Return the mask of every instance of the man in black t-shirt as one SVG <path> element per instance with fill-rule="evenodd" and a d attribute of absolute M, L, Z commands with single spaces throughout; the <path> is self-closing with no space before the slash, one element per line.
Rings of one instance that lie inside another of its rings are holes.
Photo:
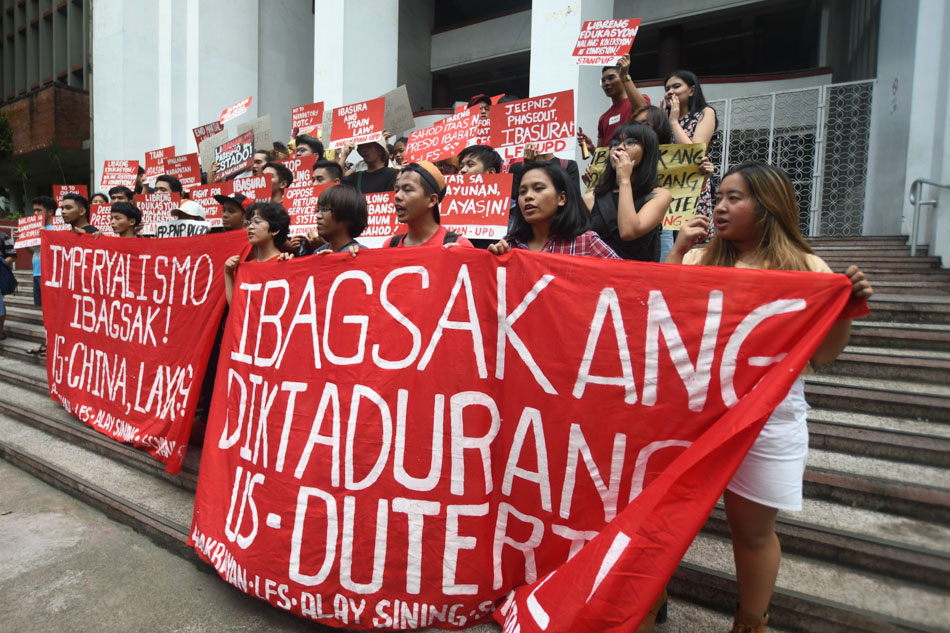
<path fill-rule="evenodd" d="M 394 191 L 395 181 L 399 171 L 393 168 L 388 167 L 388 152 L 382 140 L 358 145 L 356 149 L 368 167 L 365 171 L 354 172 L 343 179 L 343 183 L 353 186 L 362 194 L 376 193 Z"/>

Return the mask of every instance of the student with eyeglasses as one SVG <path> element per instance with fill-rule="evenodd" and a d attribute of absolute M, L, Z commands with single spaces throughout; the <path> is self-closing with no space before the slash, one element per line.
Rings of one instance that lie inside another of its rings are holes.
<path fill-rule="evenodd" d="M 247 210 L 248 218 L 247 232 L 250 249 L 243 251 L 248 254 L 244 261 L 268 262 L 278 260 L 282 253 L 282 248 L 289 235 L 290 218 L 286 210 L 279 204 L 272 202 L 254 202 Z M 233 293 L 235 271 L 242 261 L 242 255 L 233 255 L 224 264 L 226 298 L 229 304 Z"/>

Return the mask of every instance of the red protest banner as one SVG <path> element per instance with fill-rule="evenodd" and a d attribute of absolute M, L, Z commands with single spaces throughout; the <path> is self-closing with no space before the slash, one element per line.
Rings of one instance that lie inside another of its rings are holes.
<path fill-rule="evenodd" d="M 490 144 L 505 158 L 519 158 L 523 156 L 524 145 L 529 142 L 534 144 L 537 152 L 541 154 L 563 151 L 573 148 L 575 142 L 573 89 L 561 92 L 495 105 L 490 110 Z"/>
<path fill-rule="evenodd" d="M 851 284 L 843 275 L 681 267 L 513 251 L 499 258 L 475 249 L 361 251 L 358 257 L 330 257 L 317 266 L 305 259 L 240 267 L 226 330 L 204 446 L 189 543 L 229 583 L 286 610 L 322 623 L 354 630 L 469 626 L 486 619 L 506 593 L 529 584 L 551 620 L 530 629 L 631 631 L 635 621 L 615 629 L 629 603 L 645 611 L 675 567 L 773 408 L 780 402 L 850 297 Z M 620 528 L 627 536 L 623 557 L 642 555 L 623 569 L 601 565 L 609 542 L 599 539 L 582 546 L 606 527 L 607 536 Z M 592 596 L 613 608 L 580 624 L 566 612 Z M 567 566 L 576 586 L 539 584 L 573 556 L 589 563 Z M 525 587 L 515 595 L 523 631 L 530 601 Z M 636 524 L 614 522 L 620 512 Z M 603 568 L 608 580 L 596 588 Z"/>
<path fill-rule="evenodd" d="M 100 185 L 102 189 L 107 191 L 113 187 L 119 186 L 123 186 L 134 189 L 137 180 L 139 161 L 119 160 L 105 160 Z"/>
<path fill-rule="evenodd" d="M 349 105 L 334 109 L 332 116 L 330 148 L 340 148 L 347 142 L 352 142 L 357 144 L 378 140 L 382 135 L 385 112 L 385 96 L 374 99 Z"/>
<path fill-rule="evenodd" d="M 497 240 L 506 237 L 511 200 L 512 174 L 446 175 L 446 194 L 440 204 L 441 224 L 449 230 L 469 238 Z"/>
<path fill-rule="evenodd" d="M 147 151 L 145 157 L 145 170 L 144 179 L 148 182 L 153 182 L 156 177 L 165 173 L 164 160 L 175 156 L 175 146 L 168 146 L 170 147 Z"/>
<path fill-rule="evenodd" d="M 245 171 L 253 165 L 254 147 L 254 132 L 251 130 L 239 136 L 226 142 L 215 149 L 215 161 L 217 165 L 216 177 L 226 178 Z"/>
<path fill-rule="evenodd" d="M 315 131 L 319 134 L 322 124 L 324 109 L 324 102 L 320 101 L 315 103 L 293 107 L 292 112 L 291 127 L 293 136 L 300 134 L 309 134 Z"/>
<path fill-rule="evenodd" d="M 271 174 L 263 174 L 258 176 L 250 176 L 241 178 L 237 178 L 232 181 L 234 189 L 234 193 L 240 193 L 246 197 L 253 200 L 263 200 L 270 201 L 272 197 L 272 190 L 273 184 Z"/>
<path fill-rule="evenodd" d="M 43 311 L 48 340 L 47 372 L 51 397 L 84 423 L 111 437 L 147 451 L 174 473 L 181 468 L 202 380 L 224 306 L 223 262 L 248 243 L 242 231 L 178 240 L 93 240 L 71 233 L 51 233 L 44 235 L 42 250 L 44 304 L 57 307 Z"/>
<path fill-rule="evenodd" d="M 244 114 L 248 111 L 252 99 L 251 95 L 243 100 L 222 110 L 221 114 L 219 118 L 219 123 L 223 124 Z"/>
<path fill-rule="evenodd" d="M 111 218 L 111 204 L 100 204 L 90 204 L 89 213 L 89 223 L 98 229 L 102 235 L 111 236 L 115 235 L 112 229 Z"/>
<path fill-rule="evenodd" d="M 290 235 L 304 234 L 311 229 L 315 231 L 317 227 L 317 209 L 319 196 L 326 189 L 334 185 L 328 184 L 308 185 L 291 187 L 284 191 L 283 204 L 291 218 Z"/>
<path fill-rule="evenodd" d="M 153 235 L 157 224 L 172 219 L 171 211 L 179 207 L 181 199 L 180 195 L 176 193 L 167 194 L 163 193 L 138 194 L 134 198 L 135 204 L 142 214 L 142 229 L 140 235 Z"/>
<path fill-rule="evenodd" d="M 214 196 L 218 195 L 229 196 L 234 195 L 234 188 L 233 181 L 223 181 L 207 185 L 203 185 L 192 188 L 189 193 L 189 198 L 202 206 L 206 212 L 206 220 L 211 227 L 218 227 L 222 226 L 222 205 L 215 200 Z"/>
<path fill-rule="evenodd" d="M 196 146 L 200 146 L 202 141 L 220 132 L 224 129 L 222 124 L 218 121 L 216 121 L 193 129 L 193 134 L 196 142 Z"/>
<path fill-rule="evenodd" d="M 201 184 L 201 172 L 197 153 L 191 153 L 164 159 L 164 164 L 165 174 L 172 176 L 178 179 L 186 190 Z"/>
<path fill-rule="evenodd" d="M 25 248 L 39 246 L 41 241 L 40 232 L 43 228 L 44 214 L 36 214 L 21 217 L 18 219 L 17 228 L 17 239 L 14 245 L 15 249 Z"/>
<path fill-rule="evenodd" d="M 624 19 L 614 20 L 605 20 L 585 21 L 575 47 L 573 54 L 577 65 L 615 65 L 620 58 L 630 50 L 641 23 L 641 19 Z"/>
<path fill-rule="evenodd" d="M 407 232 L 406 226 L 398 223 L 394 205 L 395 191 L 365 194 L 368 211 L 367 226 L 359 238 L 360 243 L 369 248 L 381 248 L 394 234 Z"/>
<path fill-rule="evenodd" d="M 478 116 L 466 111 L 446 118 L 439 121 L 430 127 L 410 133 L 405 150 L 405 162 L 413 162 L 423 160 L 434 162 L 458 155 L 465 147 L 476 142 L 477 132 Z"/>
<path fill-rule="evenodd" d="M 317 159 L 317 155 L 309 155 L 307 156 L 295 157 L 281 161 L 278 161 L 288 168 L 293 175 L 293 180 L 290 186 L 306 186 L 312 184 L 313 180 L 313 168 Z"/>
<path fill-rule="evenodd" d="M 53 185 L 53 196 L 56 201 L 57 205 L 60 205 L 64 195 L 70 193 L 75 193 L 80 195 L 88 200 L 89 198 L 87 185 Z"/>

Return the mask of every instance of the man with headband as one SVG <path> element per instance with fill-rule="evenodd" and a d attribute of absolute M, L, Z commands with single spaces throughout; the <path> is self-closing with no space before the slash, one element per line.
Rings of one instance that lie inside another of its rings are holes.
<path fill-rule="evenodd" d="M 445 180 L 435 165 L 427 161 L 419 161 L 405 166 L 396 179 L 394 204 L 398 222 L 407 224 L 408 233 L 396 235 L 387 242 L 386 247 L 459 245 L 473 247 L 468 239 L 448 230 L 440 225 L 439 203 L 445 195 Z"/>

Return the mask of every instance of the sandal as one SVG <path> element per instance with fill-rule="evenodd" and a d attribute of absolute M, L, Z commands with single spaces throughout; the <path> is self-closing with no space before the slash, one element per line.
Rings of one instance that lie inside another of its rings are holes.
<path fill-rule="evenodd" d="M 46 345 L 45 343 L 34 349 L 28 350 L 28 354 L 40 356 L 41 355 L 45 355 L 47 350 Z"/>

